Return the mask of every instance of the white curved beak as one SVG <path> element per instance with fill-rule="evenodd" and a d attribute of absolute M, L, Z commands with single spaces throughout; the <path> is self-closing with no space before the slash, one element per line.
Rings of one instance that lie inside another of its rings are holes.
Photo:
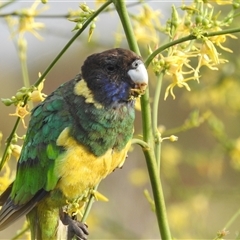
<path fill-rule="evenodd" d="M 143 62 L 139 59 L 137 59 L 132 63 L 132 67 L 128 72 L 128 74 L 132 80 L 135 84 L 135 89 L 138 89 L 140 94 L 144 94 L 146 87 L 147 89 L 148 81 L 148 74 Z"/>

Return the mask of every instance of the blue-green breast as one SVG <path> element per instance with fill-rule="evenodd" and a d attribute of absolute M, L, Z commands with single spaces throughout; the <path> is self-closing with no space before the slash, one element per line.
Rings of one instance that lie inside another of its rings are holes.
<path fill-rule="evenodd" d="M 75 94 L 69 94 L 66 99 L 70 106 L 69 110 L 68 110 L 72 119 L 70 134 L 80 143 L 84 144 L 91 152 L 97 156 L 101 156 L 107 151 L 112 148 L 118 151 L 121 151 L 132 137 L 133 131 L 133 125 L 135 116 L 134 105 L 133 101 L 126 102 L 107 107 L 95 102 L 93 94 L 84 83 L 84 79 L 76 82 L 72 86 L 74 90 L 70 90 Z"/>

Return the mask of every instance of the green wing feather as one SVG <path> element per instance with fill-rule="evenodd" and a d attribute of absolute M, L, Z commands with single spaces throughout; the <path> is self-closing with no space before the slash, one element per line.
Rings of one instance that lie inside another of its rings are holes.
<path fill-rule="evenodd" d="M 56 183 L 58 179 L 58 176 L 52 176 L 52 170 L 57 156 L 64 150 L 56 144 L 57 137 L 69 122 L 67 118 L 64 118 L 64 111 L 66 111 L 65 104 L 63 98 L 57 95 L 58 91 L 51 95 L 46 101 L 35 108 L 32 114 L 32 119 L 30 122 L 29 127 L 19 162 L 17 168 L 18 173 L 12 189 L 11 198 L 15 204 L 23 204 L 29 201 L 39 190 L 43 189 L 47 191 L 51 190 L 48 186 L 54 187 L 52 183 L 48 183 L 49 180 Z"/>
<path fill-rule="evenodd" d="M 0 198 L 0 203 L 5 202 L 1 210 L 0 219 L 0 230 L 5 228 L 14 220 L 23 215 L 28 213 L 32 208 L 54 188 L 60 176 L 55 176 L 53 171 L 56 158 L 65 150 L 61 147 L 56 145 L 56 141 L 59 135 L 65 127 L 69 126 L 70 122 L 66 104 L 63 94 L 63 89 L 71 87 L 72 83 L 71 81 L 61 86 L 57 90 L 47 97 L 47 99 L 35 108 L 33 109 L 31 118 L 21 154 L 17 167 L 17 172 L 16 179 L 2 195 Z"/>

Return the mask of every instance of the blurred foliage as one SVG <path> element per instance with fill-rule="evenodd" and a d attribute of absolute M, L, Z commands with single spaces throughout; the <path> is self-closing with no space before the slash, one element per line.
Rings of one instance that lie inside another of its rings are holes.
<path fill-rule="evenodd" d="M 149 68 L 150 82 L 150 101 L 153 108 L 156 101 L 153 96 L 161 81 L 159 96 L 157 100 L 156 125 L 157 131 L 161 136 L 161 140 L 166 140 L 173 134 L 179 137 L 179 142 L 163 141 L 161 152 L 161 178 L 163 183 L 169 223 L 173 236 L 177 239 L 239 239 L 239 206 L 240 195 L 238 186 L 240 178 L 240 130 L 239 126 L 240 112 L 240 68 L 238 40 L 235 35 L 229 34 L 206 37 L 205 33 L 221 31 L 227 27 L 237 25 L 239 11 L 239 1 L 216 0 L 216 1 L 201 0 L 190 3 L 183 3 L 180 9 L 173 4 L 171 14 L 168 20 L 164 23 L 161 6 L 155 10 L 150 3 L 139 1 L 137 11 L 129 9 L 136 39 L 145 59 L 162 45 L 192 35 L 196 38 L 169 47 L 153 58 Z M 27 63 L 27 42 L 24 34 L 28 31 L 41 40 L 40 30 L 45 26 L 34 19 L 47 9 L 45 5 L 38 10 L 38 3 L 36 2 L 28 8 L 16 11 L 8 15 L 6 19 L 13 39 L 16 43 L 20 60 L 24 85 L 14 96 L 1 100 L 6 105 L 16 105 L 16 112 L 12 115 L 20 117 L 23 123 L 28 110 L 31 106 L 25 104 L 26 100 L 40 101 L 44 99 L 43 88 L 43 82 L 38 86 L 31 86 L 29 82 Z M 88 219 L 94 239 L 102 235 L 106 239 L 114 239 L 118 238 L 133 239 L 147 238 L 150 233 L 154 236 L 158 236 L 152 222 L 148 223 L 144 231 L 142 224 L 143 219 L 137 221 L 136 232 L 114 216 L 104 216 L 105 212 L 94 208 Z M 125 183 L 140 193 L 148 208 L 143 214 L 152 214 L 155 208 L 150 189 L 147 170 L 144 164 L 140 162 L 133 166 L 126 173 Z M 81 4 L 79 9 L 70 11 L 66 16 L 71 21 L 75 23 L 73 30 L 81 29 L 85 22 L 95 12 L 85 4 Z M 4 165 L 0 179 L 0 193 L 4 190 L 14 178 L 15 171 L 10 168 L 12 161 Z M 25 138 L 13 133 L 5 159 L 10 160 L 12 155 L 18 158 L 21 148 L 19 141 Z M 122 31 L 117 31 L 115 35 L 115 46 L 125 46 L 125 36 Z M 90 26 L 86 42 L 90 40 L 94 41 L 94 35 L 97 20 L 95 17 Z M 131 212 L 131 205 L 140 205 L 140 200 L 133 195 L 129 195 L 127 211 Z M 120 199 L 124 202 L 128 197 L 124 190 L 120 189 L 126 195 Z M 166 92 L 163 98 L 160 94 L 161 88 Z M 98 45 L 101 46 L 101 39 L 95 39 Z M 137 125 L 136 135 L 141 131 Z M 98 5 L 104 1 L 96 1 Z M 158 79 L 160 72 L 162 79 Z M 182 91 L 182 87 L 189 91 Z M 173 101 L 170 96 L 177 99 Z M 1 131 L 5 126 L 0 126 Z M 140 158 L 139 153 L 135 158 Z M 2 4 L 1 10 L 5 9 Z"/>

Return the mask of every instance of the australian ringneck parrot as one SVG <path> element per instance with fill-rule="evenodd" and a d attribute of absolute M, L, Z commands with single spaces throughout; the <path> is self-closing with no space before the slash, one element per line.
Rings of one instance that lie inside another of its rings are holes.
<path fill-rule="evenodd" d="M 81 197 L 89 191 L 116 168 L 122 166 L 129 148 L 133 132 L 133 127 L 135 115 L 134 110 L 135 99 L 144 92 L 148 83 L 148 77 L 146 69 L 141 58 L 130 50 L 117 48 L 91 55 L 85 60 L 80 73 L 73 79 L 63 84 L 47 97 L 44 101 L 34 108 L 31 114 L 31 118 L 22 150 L 17 166 L 16 179 L 5 191 L 0 198 L 0 203 L 2 207 L 0 211 L 0 230 L 4 229 L 21 216 L 26 215 L 30 225 L 32 239 L 50 240 L 59 238 L 58 231 L 59 220 L 70 227 L 74 235 L 79 239 L 86 239 L 87 229 L 85 225 L 75 221 L 62 210 L 66 205 Z"/>

